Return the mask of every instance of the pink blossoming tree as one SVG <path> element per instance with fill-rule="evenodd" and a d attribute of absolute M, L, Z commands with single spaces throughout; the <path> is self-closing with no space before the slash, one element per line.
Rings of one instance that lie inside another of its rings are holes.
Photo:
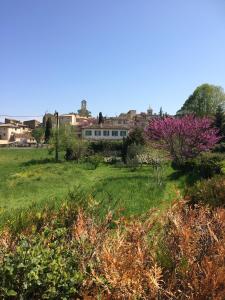
<path fill-rule="evenodd" d="M 212 127 L 212 121 L 208 118 L 199 118 L 192 115 L 187 115 L 180 118 L 167 117 L 158 119 L 152 119 L 146 129 L 146 133 L 149 139 L 154 142 L 159 146 L 168 150 L 174 160 L 177 164 L 181 164 L 185 162 L 188 158 L 192 158 L 196 156 L 203 151 L 207 151 L 213 148 L 220 138 L 218 135 L 218 130 Z"/>

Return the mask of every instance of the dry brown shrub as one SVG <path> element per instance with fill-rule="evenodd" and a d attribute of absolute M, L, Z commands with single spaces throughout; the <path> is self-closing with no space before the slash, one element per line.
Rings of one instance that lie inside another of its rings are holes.
<path fill-rule="evenodd" d="M 5 254 L 9 252 L 13 249 L 14 249 L 16 242 L 16 240 L 12 238 L 12 236 L 10 230 L 8 228 L 4 228 L 0 233 L 0 263 L 1 265 L 4 260 Z"/>
<path fill-rule="evenodd" d="M 150 252 L 150 242 L 148 238 L 148 234 L 151 230 L 154 224 L 155 219 L 153 216 L 144 222 L 137 220 L 128 221 L 122 218 L 114 224 L 115 229 L 109 231 L 108 225 L 111 219 L 110 215 L 106 218 L 105 222 L 99 225 L 94 224 L 93 220 L 89 218 L 80 210 L 78 217 L 74 227 L 74 236 L 80 247 L 80 253 L 82 253 L 82 266 L 83 270 L 89 270 L 88 278 L 84 284 L 85 293 L 87 298 L 87 291 L 89 288 L 89 295 L 92 294 L 93 296 L 99 292 L 104 299 L 133 299 L 137 298 L 148 299 L 156 299 L 161 292 L 162 282 L 162 269 L 157 265 L 153 248 Z"/>
<path fill-rule="evenodd" d="M 191 208 L 182 203 L 172 210 L 168 215 L 168 219 L 164 240 L 168 254 L 171 260 L 171 268 L 164 271 L 164 275 L 165 285 L 168 292 L 173 295 L 172 299 L 196 299 L 200 300 L 210 299 L 221 300 L 225 299 L 225 210 L 221 208 L 213 210 L 203 206 L 198 206 Z"/>
<path fill-rule="evenodd" d="M 126 226 L 126 230 L 119 228 L 116 230 L 115 234 L 107 237 L 102 246 L 101 250 L 98 254 L 98 258 L 100 262 L 99 268 L 100 274 L 104 276 L 110 287 L 107 291 L 109 295 L 111 295 L 113 299 L 120 299 L 142 298 L 155 299 L 157 294 L 161 287 L 162 273 L 161 269 L 156 263 L 153 256 L 150 253 L 146 237 L 146 229 L 143 224 L 137 221 L 135 221 Z"/>
<path fill-rule="evenodd" d="M 214 210 L 204 207 L 189 208 L 183 201 L 173 207 L 164 217 L 164 225 L 157 230 L 154 225 L 155 221 L 159 222 L 159 218 L 152 214 L 144 222 L 137 218 L 131 220 L 121 219 L 114 224 L 114 230 L 110 229 L 112 218 L 110 214 L 103 223 L 97 224 L 80 209 L 74 228 L 73 236 L 79 247 L 81 267 L 86 276 L 83 287 L 83 295 L 88 299 L 97 299 L 97 295 L 101 295 L 101 299 L 192 299 L 199 300 L 207 299 L 224 300 L 225 291 L 225 210 L 221 208 Z M 161 247 L 171 264 L 165 266 L 155 254 L 161 251 Z"/>
<path fill-rule="evenodd" d="M 115 220 L 109 212 L 104 221 L 97 221 L 89 214 L 82 209 L 77 210 L 70 215 L 70 209 L 63 209 L 59 215 L 41 219 L 41 225 L 47 223 L 52 225 L 48 228 L 55 228 L 56 224 L 69 229 L 64 241 L 67 249 L 78 258 L 79 264 L 78 269 L 84 276 L 82 287 L 79 291 L 82 299 L 162 299 L 225 300 L 225 208 L 210 209 L 204 206 L 191 207 L 181 201 L 176 204 L 163 216 L 151 211 L 145 219 L 137 218 L 128 219 L 122 218 Z M 11 251 L 18 241 L 13 237 L 8 229 L 1 231 L 0 242 L 0 263 L 3 254 Z M 28 231 L 22 233 L 29 236 Z"/>

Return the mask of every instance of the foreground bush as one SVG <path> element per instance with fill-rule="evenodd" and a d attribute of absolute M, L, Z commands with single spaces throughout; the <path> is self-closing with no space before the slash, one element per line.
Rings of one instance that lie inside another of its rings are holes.
<path fill-rule="evenodd" d="M 9 228 L 2 232 L 0 240 L 0 298 L 5 299 L 130 299 L 215 299 L 224 300 L 225 286 L 225 210 L 221 208 L 214 210 L 202 207 L 189 208 L 184 202 L 172 208 L 163 218 L 153 211 L 144 217 L 131 219 L 115 218 L 109 213 L 103 221 L 97 221 L 92 215 L 91 211 L 65 205 L 58 213 L 53 213 L 51 218 L 47 213 L 41 217 L 41 222 L 38 227 L 34 225 L 17 234 L 13 233 Z"/>
<path fill-rule="evenodd" d="M 185 206 L 181 206 L 168 214 L 168 218 L 163 237 L 163 247 L 164 251 L 162 256 L 166 262 L 164 269 L 164 281 L 166 292 L 168 295 L 168 299 L 193 299 L 200 300 L 211 299 L 220 300 L 224 299 L 225 291 L 225 210 L 220 208 L 213 211 L 204 207 L 188 208 Z"/>
<path fill-rule="evenodd" d="M 19 237 L 17 244 L 14 249 L 7 253 L 1 253 L 2 259 L 0 270 L 1 290 L 0 294 L 4 298 L 8 296 L 14 296 L 18 299 L 66 299 L 74 297 L 78 293 L 78 288 L 82 282 L 82 275 L 78 268 L 78 258 L 76 254 L 76 249 L 71 244 L 67 245 L 66 231 L 64 228 L 55 230 L 50 230 L 46 228 L 39 234 L 32 235 L 28 237 Z"/>
<path fill-rule="evenodd" d="M 224 155 L 218 153 L 214 153 L 209 152 L 201 154 L 195 158 L 186 160 L 182 165 L 180 165 L 172 164 L 175 169 L 184 170 L 182 171 L 194 173 L 196 177 L 203 178 L 210 178 L 217 174 L 222 174 Z"/>
<path fill-rule="evenodd" d="M 83 162 L 85 165 L 84 167 L 88 168 L 86 169 L 91 169 L 93 170 L 97 168 L 100 164 L 101 163 L 104 161 L 102 156 L 98 154 L 94 154 L 96 155 L 90 155 L 84 158 L 83 161 Z"/>
<path fill-rule="evenodd" d="M 101 153 L 105 155 L 106 156 L 116 155 L 120 154 L 123 146 L 123 142 L 121 141 L 112 141 L 102 140 L 100 141 L 93 141 L 89 142 L 89 150 L 95 154 L 97 153 Z"/>
<path fill-rule="evenodd" d="M 121 154 L 123 162 L 126 163 L 127 163 L 127 159 L 129 162 L 130 150 L 131 149 L 128 149 L 136 146 L 137 147 L 143 148 L 144 145 L 146 145 L 146 140 L 145 133 L 143 129 L 139 127 L 134 127 L 129 133 L 129 135 L 123 141 L 123 145 L 121 150 Z"/>
<path fill-rule="evenodd" d="M 187 189 L 186 193 L 190 203 L 192 204 L 196 204 L 201 203 L 210 205 L 212 207 L 224 207 L 225 209 L 225 177 L 223 176 L 216 176 L 212 178 L 211 179 L 198 181 L 194 186 Z"/>
<path fill-rule="evenodd" d="M 73 141 L 70 145 L 66 147 L 65 152 L 65 159 L 68 161 L 75 161 L 77 162 L 89 154 L 88 151 L 88 147 L 86 143 L 81 141 Z"/>
<path fill-rule="evenodd" d="M 220 142 L 222 143 L 217 144 L 214 149 L 214 152 L 223 153 L 225 153 L 225 142 Z"/>

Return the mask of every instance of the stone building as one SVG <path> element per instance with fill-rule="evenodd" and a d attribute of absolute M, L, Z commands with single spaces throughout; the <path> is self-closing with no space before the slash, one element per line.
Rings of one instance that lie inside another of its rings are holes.
<path fill-rule="evenodd" d="M 23 124 L 27 126 L 29 127 L 27 128 L 34 129 L 40 126 L 42 124 L 37 120 L 26 120 L 28 121 L 24 121 Z"/>

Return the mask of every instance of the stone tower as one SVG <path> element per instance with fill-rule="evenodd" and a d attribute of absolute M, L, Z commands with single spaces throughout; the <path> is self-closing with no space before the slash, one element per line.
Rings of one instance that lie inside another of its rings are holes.
<path fill-rule="evenodd" d="M 85 111 L 86 109 L 87 111 L 87 101 L 86 100 L 82 100 L 81 103 L 81 110 Z"/>
<path fill-rule="evenodd" d="M 87 117 L 91 116 L 90 110 L 89 112 L 87 109 L 87 102 L 86 100 L 82 100 L 81 103 L 81 107 L 79 111 L 78 109 L 78 113 L 80 116 Z"/>
<path fill-rule="evenodd" d="M 149 108 L 147 109 L 147 113 L 150 117 L 153 113 L 153 110 L 150 105 Z"/>

